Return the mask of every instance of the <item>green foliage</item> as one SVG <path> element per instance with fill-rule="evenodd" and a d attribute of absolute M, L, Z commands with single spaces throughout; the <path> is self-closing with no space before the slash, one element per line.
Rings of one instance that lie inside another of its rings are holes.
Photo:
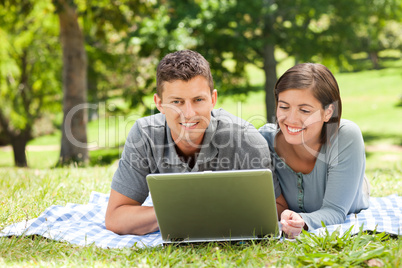
<path fill-rule="evenodd" d="M 53 112 L 60 109 L 60 99 L 61 87 L 58 78 L 61 68 L 61 61 L 59 60 L 60 50 L 57 34 L 58 30 L 56 18 L 53 14 L 53 8 L 49 0 L 37 2 L 29 1 L 22 2 L 14 0 L 0 1 L 0 36 L 3 37 L 0 47 L 1 52 L 0 69 L 0 136 L 4 143 L 12 143 L 14 154 L 14 161 L 16 166 L 27 166 L 25 151 L 26 142 L 33 138 L 35 124 L 39 124 L 39 119 L 43 120 L 42 115 L 46 112 Z M 35 129 L 36 134 L 45 132 Z"/>
<path fill-rule="evenodd" d="M 237 67 L 246 64 L 242 61 L 236 62 L 234 66 L 227 65 L 226 59 L 231 60 L 231 55 L 224 52 L 231 52 L 227 49 L 221 49 L 225 46 L 231 46 L 234 40 L 233 37 L 228 39 L 228 35 L 224 35 L 213 26 L 219 23 L 219 17 L 217 14 L 227 9 L 232 4 L 228 1 L 220 1 L 219 3 L 215 1 L 185 2 L 181 1 L 167 1 L 165 5 L 155 5 L 155 13 L 151 16 L 141 21 L 137 28 L 130 35 L 129 43 L 137 43 L 140 49 L 138 53 L 142 57 L 152 57 L 157 59 L 153 66 L 155 70 L 157 62 L 166 54 L 181 49 L 194 49 L 201 53 L 210 62 L 216 88 L 218 88 L 221 95 L 229 92 L 229 89 L 234 89 L 230 92 L 247 92 L 247 84 L 240 74 L 244 74 L 244 69 Z M 155 71 L 151 73 L 155 76 Z M 211 35 L 206 36 L 207 32 Z"/>
<path fill-rule="evenodd" d="M 272 117 L 274 108 L 272 90 L 277 77 L 276 66 L 275 49 L 281 49 L 288 56 L 294 57 L 297 62 L 320 62 L 333 69 L 354 70 L 352 52 L 368 51 L 356 36 L 368 37 L 377 43 L 379 37 L 375 34 L 382 32 L 383 39 L 388 42 L 387 46 L 382 46 L 381 49 L 399 46 L 397 21 L 385 30 L 384 26 L 394 19 L 400 4 L 394 0 L 375 1 L 369 4 L 362 0 L 320 1 L 303 0 L 265 1 L 254 0 L 246 1 L 226 0 L 190 1 L 168 0 L 163 5 L 155 4 L 158 8 L 149 19 L 142 20 L 130 35 L 131 41 L 139 44 L 141 57 L 153 57 L 160 58 L 170 52 L 184 48 L 198 50 L 210 62 L 216 87 L 219 91 L 220 96 L 231 95 L 245 95 L 252 91 L 251 82 L 246 71 L 246 66 L 251 63 L 264 70 L 263 74 L 265 83 L 268 116 Z M 367 18 L 373 17 L 380 19 L 382 24 L 368 24 Z M 371 35 L 366 31 L 359 30 L 369 28 L 376 30 Z"/>
<path fill-rule="evenodd" d="M 396 0 L 388 0 L 372 1 L 363 1 L 364 4 L 359 3 L 358 9 L 360 15 L 356 17 L 351 16 L 354 20 L 352 24 L 350 24 L 351 32 L 347 35 L 348 41 L 347 46 L 342 47 L 349 59 L 351 52 L 366 52 L 368 56 L 372 61 L 372 67 L 379 69 L 380 65 L 378 61 L 378 52 L 388 49 L 401 49 L 402 40 L 401 37 L 402 22 L 401 18 L 402 14 L 402 5 L 400 1 Z"/>
<path fill-rule="evenodd" d="M 85 36 L 88 59 L 88 100 L 94 103 L 108 99 L 112 94 L 110 93 L 118 90 L 123 93 L 132 108 L 144 105 L 143 98 L 150 93 L 153 89 L 151 85 L 154 80 L 154 64 L 152 64 L 152 59 L 142 58 L 137 55 L 138 49 L 138 45 L 134 42 L 127 42 L 127 33 L 139 27 L 137 25 L 144 20 L 155 22 L 149 19 L 154 12 L 151 1 L 135 1 L 127 0 L 115 2 L 105 1 L 83 1 L 77 0 L 79 14 L 82 19 L 82 23 Z"/>
<path fill-rule="evenodd" d="M 4 1 L 3 6 L 0 10 L 0 34 L 2 41 L 0 45 L 1 56 L 0 67 L 0 113 L 4 118 L 10 131 L 15 132 L 31 128 L 35 121 L 46 111 L 60 110 L 61 86 L 59 79 L 61 67 L 60 54 L 60 48 L 58 40 L 58 24 L 49 1 L 43 1 L 36 3 L 26 1 L 20 6 L 12 1 Z"/>

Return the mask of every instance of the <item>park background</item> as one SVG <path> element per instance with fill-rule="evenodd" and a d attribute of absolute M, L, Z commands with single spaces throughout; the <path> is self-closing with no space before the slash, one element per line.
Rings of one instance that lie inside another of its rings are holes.
<path fill-rule="evenodd" d="M 357 123 L 362 131 L 366 145 L 367 167 L 366 173 L 371 184 L 373 196 L 402 195 L 402 85 L 402 2 L 398 0 L 342 0 L 336 1 L 288 0 L 281 1 L 265 0 L 234 1 L 230 0 L 181 1 L 177 0 L 152 1 L 26 0 L 0 0 L 0 194 L 0 230 L 11 223 L 36 217 L 50 205 L 87 202 L 91 191 L 109 193 L 111 180 L 127 134 L 136 119 L 156 112 L 152 98 L 155 88 L 155 72 L 157 63 L 167 53 L 182 49 L 192 49 L 201 53 L 210 63 L 219 98 L 217 105 L 252 123 L 258 128 L 268 121 L 272 122 L 274 113 L 273 85 L 281 74 L 296 63 L 313 62 L 324 64 L 333 72 L 339 84 L 343 103 L 343 117 Z M 138 265 L 136 257 L 154 265 L 189 264 L 190 260 L 180 262 L 188 249 L 172 249 L 178 257 L 171 257 L 164 251 L 139 252 L 137 257 L 124 251 L 107 252 L 94 248 L 78 249 L 71 245 L 36 239 L 2 240 L 0 244 L 0 263 L 43 264 L 78 262 L 86 258 L 86 265 L 103 264 L 110 259 L 121 263 L 117 255 L 124 253 L 132 265 Z M 382 263 L 401 263 L 401 242 L 393 240 L 384 241 L 373 235 L 374 250 L 369 248 L 361 262 L 366 265 L 370 259 L 377 259 Z M 290 265 L 300 265 L 302 252 L 270 255 L 259 247 L 250 249 L 250 257 L 241 264 L 252 265 L 254 255 L 262 259 L 254 264 L 275 264 L 284 256 Z M 193 260 L 202 261 L 201 255 L 208 255 L 212 264 L 214 259 L 227 258 L 228 263 L 235 263 L 239 253 L 228 249 L 224 252 L 207 247 L 191 253 Z M 66 136 L 66 130 L 70 131 L 76 140 L 89 146 L 75 146 Z M 345 242 L 338 252 L 348 252 L 355 242 Z M 153 262 L 146 256 L 156 254 L 161 260 L 167 258 L 167 262 Z M 339 263 L 350 259 L 322 256 Z M 275 251 L 276 246 L 268 245 L 268 251 Z M 70 111 L 73 116 L 70 121 L 65 120 Z M 71 254 L 74 258 L 66 260 L 65 256 Z M 268 260 L 260 255 L 269 256 L 274 259 Z M 313 253 L 320 254 L 319 246 Z"/>

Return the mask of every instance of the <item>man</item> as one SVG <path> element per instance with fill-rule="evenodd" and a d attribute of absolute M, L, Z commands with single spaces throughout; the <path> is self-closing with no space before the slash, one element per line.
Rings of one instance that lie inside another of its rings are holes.
<path fill-rule="evenodd" d="M 210 170 L 223 170 L 267 168 L 271 167 L 270 153 L 266 141 L 256 130 L 252 125 L 236 117 L 221 109 L 213 110 L 217 100 L 217 92 L 214 88 L 213 81 L 208 62 L 198 53 L 187 49 L 166 55 L 159 64 L 157 70 L 157 93 L 153 96 L 157 108 L 161 113 L 137 120 L 130 132 L 127 139 L 118 168 L 114 175 L 111 187 L 111 191 L 105 220 L 106 228 L 118 234 L 134 234 L 141 235 L 159 230 L 153 207 L 141 206 L 147 197 L 149 191 L 146 180 L 147 174 L 156 173 L 191 172 Z M 276 193 L 280 185 L 276 182 L 275 187 Z"/>

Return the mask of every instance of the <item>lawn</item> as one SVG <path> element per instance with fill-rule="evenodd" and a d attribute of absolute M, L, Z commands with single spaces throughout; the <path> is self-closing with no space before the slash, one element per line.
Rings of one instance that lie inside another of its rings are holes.
<path fill-rule="evenodd" d="M 212 243 L 195 245 L 148 248 L 101 249 L 94 246 L 83 247 L 36 237 L 26 237 L 0 238 L 0 266 L 37 267 L 57 267 L 61 266 L 96 267 L 110 266 L 155 267 L 185 266 L 192 267 L 226 267 L 309 266 L 313 267 L 329 265 L 336 266 L 366 266 L 370 264 L 384 265 L 388 267 L 400 267 L 402 263 L 402 240 L 388 237 L 383 234 L 361 234 L 351 237 L 347 233 L 343 236 L 326 236 L 322 238 L 308 234 L 302 234 L 299 241 L 286 241 L 280 242 L 273 240 L 256 243 L 242 244 Z M 109 192 L 111 179 L 116 165 L 102 167 L 47 169 L 26 169 L 4 168 L 0 170 L 0 194 L 3 198 L 0 202 L 0 229 L 12 223 L 34 218 L 51 205 L 65 205 L 69 203 L 87 203 L 91 191 Z M 377 196 L 386 195 L 391 188 L 393 193 L 402 194 L 401 185 L 395 185 L 395 177 L 401 178 L 402 170 L 385 165 L 386 172 L 379 171 L 381 178 L 372 181 Z"/>
<path fill-rule="evenodd" d="M 0 266 L 36 267 L 83 266 L 101 267 L 105 266 L 166 267 L 174 266 L 207 267 L 222 267 L 309 266 L 313 267 L 334 266 L 369 266 L 402 267 L 402 240 L 388 237 L 381 234 L 360 234 L 356 236 L 328 236 L 321 238 L 308 234 L 302 234 L 299 241 L 267 241 L 260 243 L 238 244 L 214 243 L 196 245 L 149 248 L 101 249 L 94 246 L 81 247 L 36 237 L 0 238 Z M 56 161 L 59 153 L 57 146 L 60 140 L 60 134 L 41 137 L 30 142 L 32 150 L 28 150 L 28 161 L 31 169 L 17 169 L 12 167 L 12 152 L 0 150 L 0 230 L 13 223 L 35 218 L 51 205 L 65 205 L 69 203 L 87 203 L 92 190 L 107 194 L 121 149 L 117 147 L 123 143 L 127 132 L 140 113 L 133 111 L 131 115 L 121 116 L 104 116 L 98 121 L 91 122 L 88 127 L 89 141 L 98 145 L 101 149 L 90 151 L 92 166 L 85 168 L 51 168 Z M 402 125 L 399 121 L 402 116 L 402 107 L 397 105 L 401 102 L 402 60 L 385 62 L 387 68 L 350 73 L 335 73 L 339 83 L 343 100 L 343 117 L 356 122 L 362 129 L 366 144 L 367 164 L 366 174 L 371 184 L 373 196 L 402 195 Z M 265 119 L 264 115 L 263 92 L 253 92 L 245 99 L 240 102 L 233 98 L 221 99 L 217 105 L 253 123 L 256 127 L 260 127 Z M 258 73 L 254 68 L 253 75 L 258 78 Z"/>

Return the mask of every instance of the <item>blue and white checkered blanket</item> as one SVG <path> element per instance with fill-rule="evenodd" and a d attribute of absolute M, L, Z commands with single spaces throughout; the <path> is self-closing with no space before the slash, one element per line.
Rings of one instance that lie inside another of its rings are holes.
<path fill-rule="evenodd" d="M 142 236 L 130 235 L 118 235 L 110 231 L 105 228 L 104 219 L 109 195 L 93 192 L 91 196 L 88 204 L 68 204 L 65 206 L 52 206 L 45 210 L 38 218 L 14 224 L 5 228 L 0 232 L 0 236 L 40 235 L 50 239 L 67 242 L 83 246 L 91 244 L 104 248 L 117 248 L 137 246 L 138 247 L 151 247 L 163 244 L 159 231 Z M 402 234 L 402 197 L 395 195 L 386 197 L 370 199 L 370 208 L 362 211 L 358 214 L 354 214 L 348 215 L 344 224 L 327 226 L 327 230 L 331 233 L 339 228 L 341 232 L 345 232 L 354 225 L 352 233 L 357 233 L 363 224 L 363 230 L 368 230 L 380 232 L 385 232 L 396 235 Z M 149 206 L 152 205 L 152 201 L 149 197 L 143 205 Z M 320 233 L 324 230 L 321 228 L 311 232 Z"/>

